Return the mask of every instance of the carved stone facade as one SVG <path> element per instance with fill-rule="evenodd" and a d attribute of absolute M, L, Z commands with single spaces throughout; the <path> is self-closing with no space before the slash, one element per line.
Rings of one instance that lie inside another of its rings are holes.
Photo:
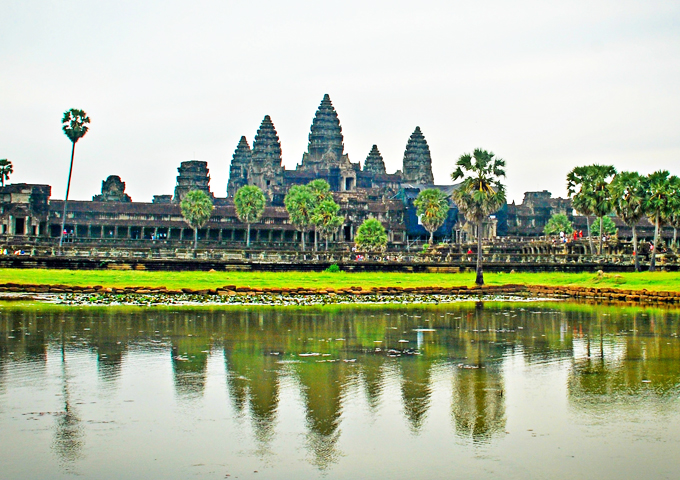
<path fill-rule="evenodd" d="M 555 214 L 565 214 L 572 222 L 574 217 L 570 199 L 558 198 L 552 198 L 552 194 L 546 190 L 535 192 L 525 192 L 522 204 L 516 205 L 514 201 L 508 205 L 507 215 L 508 235 L 515 236 L 538 236 L 543 235 L 543 229 L 550 218 Z"/>
<path fill-rule="evenodd" d="M 116 175 L 112 175 L 102 182 L 102 187 L 101 194 L 93 196 L 92 201 L 117 202 L 124 202 L 128 203 L 132 201 L 130 196 L 125 193 L 125 188 L 126 184 L 122 181 L 120 177 Z"/>
<path fill-rule="evenodd" d="M 51 194 L 51 187 L 47 185 L 22 184 L 11 184 L 0 187 L 0 234 L 8 237 L 17 236 L 39 236 L 47 234 L 49 209 L 49 198 Z"/>
<path fill-rule="evenodd" d="M 206 161 L 190 160 L 181 163 L 178 169 L 177 183 L 175 189 L 173 200 L 174 203 L 180 203 L 188 191 L 197 190 L 202 190 L 212 198 L 213 196 L 209 186 L 210 178 Z"/>

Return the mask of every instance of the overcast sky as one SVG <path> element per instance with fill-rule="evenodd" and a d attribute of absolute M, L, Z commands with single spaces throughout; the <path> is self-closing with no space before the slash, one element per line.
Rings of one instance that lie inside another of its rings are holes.
<path fill-rule="evenodd" d="M 547 189 L 557 196 L 565 196 L 565 174 L 574 166 L 598 162 L 647 173 L 662 168 L 680 174 L 680 1 L 530 1 L 289 1 L 1 0 L 0 9 L 0 156 L 14 162 L 13 182 L 52 184 L 52 198 L 64 198 L 71 144 L 61 130 L 61 116 L 68 108 L 82 108 L 92 117 L 91 130 L 77 145 L 70 199 L 91 199 L 109 174 L 120 175 L 134 201 L 150 201 L 153 194 L 172 194 L 180 161 L 195 159 L 208 161 L 213 193 L 225 197 L 230 159 L 242 134 L 251 142 L 263 117 L 270 114 L 281 139 L 285 167 L 294 168 L 306 150 L 309 127 L 324 93 L 329 93 L 342 123 L 346 151 L 353 162 L 363 161 L 374 143 L 378 145 L 390 173 L 401 168 L 404 148 L 415 126 L 420 126 L 430 146 L 436 183 L 448 184 L 457 157 L 478 147 L 493 151 L 507 162 L 508 198 L 520 201 L 525 191 Z"/>

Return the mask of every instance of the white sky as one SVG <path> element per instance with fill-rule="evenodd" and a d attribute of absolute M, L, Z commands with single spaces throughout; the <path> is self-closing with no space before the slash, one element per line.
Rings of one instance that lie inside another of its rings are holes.
<path fill-rule="evenodd" d="M 251 142 L 264 115 L 270 114 L 281 139 L 284 164 L 291 169 L 302 159 L 312 119 L 324 93 L 329 93 L 342 123 L 346 150 L 353 162 L 363 161 L 374 143 L 378 145 L 390 174 L 401 167 L 404 148 L 415 126 L 420 125 L 432 151 L 435 182 L 446 184 L 457 157 L 480 146 L 507 160 L 508 199 L 520 201 L 524 191 L 548 189 L 556 196 L 565 196 L 565 175 L 573 166 L 598 162 L 647 173 L 661 168 L 680 174 L 680 1 L 529 1 L 282 1 L 4 0 L 0 1 L 0 156 L 15 163 L 11 182 L 44 183 L 53 185 L 53 198 L 64 198 L 71 144 L 61 130 L 60 118 L 67 108 L 83 108 L 92 118 L 91 130 L 77 145 L 70 199 L 91 199 L 109 174 L 120 175 L 134 201 L 150 201 L 153 194 L 172 194 L 179 162 L 192 159 L 207 160 L 214 194 L 225 197 L 230 159 L 242 134 Z"/>

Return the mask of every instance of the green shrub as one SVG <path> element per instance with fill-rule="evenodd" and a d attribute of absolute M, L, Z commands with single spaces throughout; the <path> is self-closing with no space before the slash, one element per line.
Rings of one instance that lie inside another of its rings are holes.
<path fill-rule="evenodd" d="M 336 273 L 340 272 L 340 267 L 336 264 L 331 264 L 326 270 L 326 272 L 331 273 Z"/>

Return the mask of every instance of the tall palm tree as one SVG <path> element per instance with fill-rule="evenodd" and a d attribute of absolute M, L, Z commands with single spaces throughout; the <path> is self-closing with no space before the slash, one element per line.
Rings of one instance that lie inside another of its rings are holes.
<path fill-rule="evenodd" d="M 586 216 L 589 238 L 591 237 L 590 225 L 586 215 L 593 215 L 599 218 L 599 243 L 598 254 L 602 255 L 603 217 L 611 213 L 613 207 L 611 193 L 608 187 L 610 181 L 616 173 L 615 167 L 608 165 L 601 165 L 595 164 L 587 166 L 574 168 L 567 176 L 567 188 L 569 196 L 573 196 L 573 207 Z M 591 238 L 590 240 L 591 255 L 594 249 Z M 575 192 L 578 187 L 579 191 Z"/>
<path fill-rule="evenodd" d="M 645 184 L 645 180 L 639 173 L 635 172 L 624 171 L 616 174 L 609 187 L 613 203 L 613 207 L 616 213 L 632 230 L 632 235 L 634 259 L 635 271 L 640 271 L 638 252 L 637 237 L 636 226 L 645 214 L 644 206 L 646 197 Z"/>
<path fill-rule="evenodd" d="M 452 197 L 458 208 L 465 216 L 467 220 L 477 224 L 477 248 L 476 285 L 484 285 L 482 266 L 482 236 L 483 222 L 491 214 L 499 210 L 506 201 L 505 186 L 501 183 L 500 178 L 505 176 L 505 160 L 495 157 L 494 153 L 479 149 L 475 149 L 472 155 L 468 154 L 461 155 L 456 164 L 457 168 L 451 175 L 453 181 L 464 178 L 458 189 L 454 191 Z"/>
<path fill-rule="evenodd" d="M 4 159 L 0 159 L 0 184 L 4 187 L 6 180 L 9 180 L 9 176 L 13 173 L 13 166 L 10 160 Z"/>
<path fill-rule="evenodd" d="M 670 196 L 668 199 L 668 209 L 665 220 L 666 223 L 673 228 L 673 248 L 677 250 L 677 232 L 680 227 L 680 197 L 676 194 Z M 669 179 L 671 186 L 671 191 L 676 192 L 680 192 L 680 178 L 676 176 L 671 176 Z"/>
<path fill-rule="evenodd" d="M 250 230 L 251 224 L 256 222 L 263 216 L 266 200 L 265 195 L 259 187 L 255 186 L 242 186 L 236 193 L 234 199 L 236 214 L 240 221 L 247 224 L 247 247 L 250 247 Z"/>
<path fill-rule="evenodd" d="M 668 171 L 663 170 L 654 172 L 648 175 L 645 182 L 648 194 L 645 203 L 645 212 L 649 219 L 654 223 L 655 229 L 653 246 L 649 269 L 650 272 L 655 271 L 655 263 L 659 242 L 660 227 L 664 220 L 668 217 L 669 211 L 669 198 L 678 193 L 672 190 L 673 186 L 670 179 L 670 175 Z"/>
<path fill-rule="evenodd" d="M 449 207 L 447 196 L 440 190 L 434 188 L 432 189 L 426 189 L 420 192 L 414 202 L 416 208 L 416 212 L 420 219 L 423 226 L 430 234 L 429 242 L 431 246 L 434 241 L 434 232 L 444 224 L 448 215 Z"/>
<path fill-rule="evenodd" d="M 186 222 L 194 230 L 194 242 L 193 249 L 197 250 L 198 234 L 198 230 L 206 224 L 210 217 L 214 208 L 213 202 L 210 196 L 202 190 L 190 190 L 184 197 L 180 203 L 181 212 Z"/>
<path fill-rule="evenodd" d="M 59 245 L 60 249 L 62 246 L 66 219 L 67 205 L 69 195 L 75 148 L 76 142 L 86 134 L 89 128 L 90 119 L 83 110 L 75 109 L 70 109 L 64 113 L 62 120 L 62 130 L 72 143 L 72 149 L 70 165 L 66 192 L 62 216 L 62 221 Z"/>
<path fill-rule="evenodd" d="M 332 198 L 329 198 L 317 205 L 311 220 L 325 241 L 325 250 L 328 251 L 328 240 L 338 229 L 344 222 L 345 218 L 339 215 L 338 214 L 340 207 Z"/>
<path fill-rule="evenodd" d="M 592 165 L 590 170 L 591 172 L 592 192 L 594 199 L 594 212 L 599 220 L 599 242 L 598 255 L 602 255 L 603 243 L 603 233 L 604 217 L 610 214 L 613 208 L 611 193 L 608 187 L 610 182 L 617 172 L 614 166 L 608 165 Z"/>
<path fill-rule="evenodd" d="M 586 217 L 587 233 L 589 244 L 590 254 L 594 254 L 594 247 L 592 239 L 590 224 L 588 217 L 594 214 L 593 198 L 588 194 L 589 184 L 589 169 L 585 166 L 579 166 L 571 170 L 567 176 L 567 186 L 568 196 L 572 198 L 572 207 Z"/>

